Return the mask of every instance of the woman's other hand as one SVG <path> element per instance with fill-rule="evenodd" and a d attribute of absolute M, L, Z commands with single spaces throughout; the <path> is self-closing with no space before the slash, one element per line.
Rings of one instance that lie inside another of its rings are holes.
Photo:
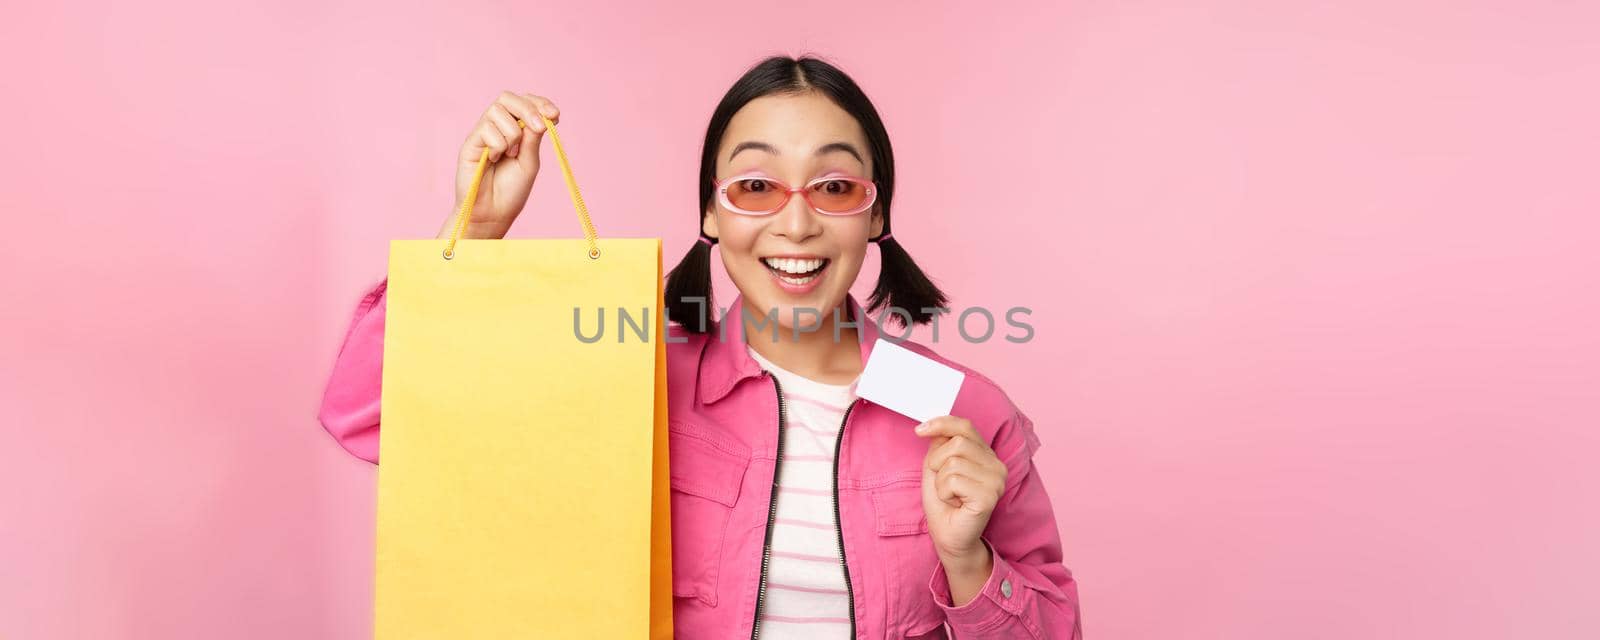
<path fill-rule="evenodd" d="M 559 124 L 560 112 L 553 102 L 542 96 L 505 91 L 483 112 L 461 146 L 457 162 L 454 205 L 439 234 L 439 239 L 448 238 L 453 231 L 455 216 L 466 196 L 483 150 L 488 149 L 489 157 L 463 238 L 492 239 L 503 238 L 526 203 L 540 166 L 539 149 L 546 128 L 540 114 Z M 517 125 L 520 118 L 526 126 Z"/>
<path fill-rule="evenodd" d="M 991 551 L 981 537 L 997 504 L 1004 494 L 1007 468 L 967 419 L 953 416 L 941 416 L 920 424 L 915 431 L 919 435 L 930 440 L 923 470 L 922 489 L 923 504 L 931 538 L 951 585 L 952 595 L 958 606 L 973 597 L 988 579 L 993 566 Z"/>

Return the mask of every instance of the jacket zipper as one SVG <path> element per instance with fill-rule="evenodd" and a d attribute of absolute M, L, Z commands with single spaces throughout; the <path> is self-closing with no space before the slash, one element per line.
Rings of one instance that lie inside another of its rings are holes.
<path fill-rule="evenodd" d="M 751 640 L 758 640 L 761 616 L 770 562 L 771 542 L 775 521 L 775 510 L 778 493 L 779 471 L 782 463 L 785 419 L 785 407 L 780 382 L 768 372 L 767 376 L 772 379 L 779 407 L 778 424 L 778 449 L 775 459 L 771 493 L 764 541 L 759 584 L 752 629 Z M 840 515 L 838 488 L 838 470 L 843 434 L 856 403 L 852 402 L 844 414 L 836 441 L 833 469 L 833 502 L 841 565 L 846 586 L 849 611 L 850 637 L 855 637 L 855 614 L 853 590 L 844 549 L 844 540 Z"/>
<path fill-rule="evenodd" d="M 757 640 L 760 629 L 760 619 L 763 606 L 770 560 L 771 544 L 775 521 L 775 510 L 778 493 L 779 474 L 783 456 L 783 450 L 785 414 L 785 405 L 779 381 L 767 371 L 763 373 L 772 380 L 777 397 L 778 409 L 778 427 L 777 450 L 774 463 L 768 516 L 766 525 L 757 598 L 755 608 L 751 639 Z"/>
<path fill-rule="evenodd" d="M 845 552 L 838 489 L 838 471 L 845 428 L 856 403 L 852 402 L 844 414 L 836 442 L 833 475 L 833 491 L 834 511 L 841 566 L 846 587 L 849 610 L 850 632 L 850 638 L 856 638 L 856 625 L 853 590 Z"/>

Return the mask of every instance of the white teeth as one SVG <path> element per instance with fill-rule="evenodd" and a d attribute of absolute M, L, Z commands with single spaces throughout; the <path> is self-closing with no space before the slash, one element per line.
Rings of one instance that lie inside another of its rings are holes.
<path fill-rule="evenodd" d="M 788 273 L 797 274 L 808 273 L 821 267 L 824 261 L 819 259 L 767 258 L 763 261 L 771 268 Z"/>

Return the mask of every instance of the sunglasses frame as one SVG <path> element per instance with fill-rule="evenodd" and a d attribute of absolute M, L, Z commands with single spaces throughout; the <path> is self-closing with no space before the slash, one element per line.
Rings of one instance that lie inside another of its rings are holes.
<path fill-rule="evenodd" d="M 869 210 L 876 203 L 877 187 L 873 181 L 863 178 L 847 175 L 833 175 L 817 177 L 798 187 L 790 187 L 787 183 L 760 173 L 747 173 L 717 181 L 716 185 L 717 199 L 723 207 L 737 214 L 751 216 L 762 216 L 776 213 L 789 203 L 795 193 L 799 193 L 811 209 L 822 215 L 837 216 L 847 216 L 858 215 Z M 856 184 L 866 189 L 866 197 L 860 207 L 844 212 L 833 212 L 818 208 L 810 198 L 809 193 L 811 187 L 819 183 L 836 180 L 842 180 Z M 735 206 L 728 194 L 728 188 L 736 182 L 749 179 L 760 179 L 773 184 L 786 192 L 783 201 L 771 209 L 758 211 L 745 209 Z"/>

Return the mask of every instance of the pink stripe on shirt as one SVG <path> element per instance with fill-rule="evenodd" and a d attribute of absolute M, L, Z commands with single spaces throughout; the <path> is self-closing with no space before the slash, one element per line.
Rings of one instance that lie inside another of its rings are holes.
<path fill-rule="evenodd" d="M 824 523 L 807 521 L 788 518 L 776 518 L 775 523 L 783 525 L 833 531 L 835 527 L 830 523 Z"/>
<path fill-rule="evenodd" d="M 768 586 L 771 589 L 776 589 L 812 593 L 831 595 L 848 595 L 847 591 L 843 589 L 835 589 L 810 587 L 774 582 L 769 581 Z"/>
<path fill-rule="evenodd" d="M 840 563 L 840 558 L 836 556 L 823 556 L 780 551 L 775 550 L 770 553 L 774 557 L 778 557 L 811 562 Z"/>
<path fill-rule="evenodd" d="M 762 620 L 766 621 L 803 624 L 816 624 L 820 623 L 833 624 L 845 624 L 849 622 L 849 618 L 833 617 L 797 617 L 762 614 Z"/>
<path fill-rule="evenodd" d="M 832 462 L 834 458 L 830 455 L 793 455 L 784 457 L 784 461 L 817 462 Z"/>

